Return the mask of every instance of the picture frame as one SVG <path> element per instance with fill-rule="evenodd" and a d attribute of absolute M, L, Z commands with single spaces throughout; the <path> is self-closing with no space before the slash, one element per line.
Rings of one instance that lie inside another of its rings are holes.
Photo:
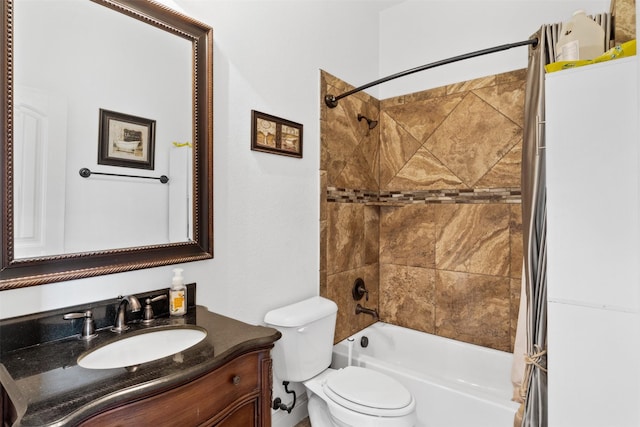
<path fill-rule="evenodd" d="M 155 154 L 155 131 L 156 121 L 149 119 L 104 109 L 99 109 L 99 133 L 98 164 L 153 170 Z"/>
<path fill-rule="evenodd" d="M 295 122 L 254 110 L 252 110 L 251 145 L 251 150 L 293 157 L 302 158 L 303 154 L 303 125 Z"/>

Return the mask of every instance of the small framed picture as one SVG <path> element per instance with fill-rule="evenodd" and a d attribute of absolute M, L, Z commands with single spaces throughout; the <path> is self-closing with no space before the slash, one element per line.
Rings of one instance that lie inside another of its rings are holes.
<path fill-rule="evenodd" d="M 252 110 L 252 131 L 251 150 L 265 152 L 293 157 L 302 158 L 303 138 L 303 125 L 301 124 L 263 113 Z"/>
<path fill-rule="evenodd" d="M 107 110 L 100 109 L 99 127 L 100 127 L 99 139 L 98 164 L 154 170 L 155 132 L 155 120 L 139 117 Z"/>

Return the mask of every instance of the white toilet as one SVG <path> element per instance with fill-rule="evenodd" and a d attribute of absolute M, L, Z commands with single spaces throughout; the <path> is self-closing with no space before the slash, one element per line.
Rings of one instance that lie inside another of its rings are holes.
<path fill-rule="evenodd" d="M 282 334 L 282 338 L 276 342 L 272 354 L 275 374 L 283 381 L 304 382 L 309 399 L 308 406 L 310 420 L 313 427 L 413 427 L 416 423 L 415 400 L 408 390 L 394 379 L 384 374 L 366 368 L 351 366 L 338 370 L 329 368 L 331 363 L 337 307 L 333 301 L 320 297 L 315 297 L 268 312 L 264 320 L 266 324 L 279 330 Z"/>

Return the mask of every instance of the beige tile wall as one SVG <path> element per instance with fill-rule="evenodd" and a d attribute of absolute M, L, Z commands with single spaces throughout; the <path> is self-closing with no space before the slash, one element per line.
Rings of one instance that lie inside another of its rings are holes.
<path fill-rule="evenodd" d="M 631 40 L 636 39 L 636 0 L 611 0 L 611 12 L 614 17 L 615 25 L 615 42 L 618 44 Z"/>
<path fill-rule="evenodd" d="M 370 131 L 365 121 L 356 120 L 359 113 L 376 120 L 379 115 L 379 101 L 362 92 L 341 100 L 336 108 L 328 109 L 322 101 L 321 132 L 321 203 L 320 294 L 335 301 L 339 307 L 336 330 L 336 343 L 374 322 L 372 317 L 362 314 L 355 316 L 356 303 L 351 296 L 351 290 L 357 277 L 364 279 L 369 293 L 369 301 L 360 301 L 365 307 L 378 309 L 379 269 L 378 257 L 379 245 L 379 208 L 362 203 L 343 203 L 327 202 L 327 188 L 331 186 L 362 191 L 377 195 L 379 188 L 378 178 L 379 174 L 379 126 Z M 326 92 L 337 95 L 352 87 L 323 71 L 322 76 L 322 99 Z"/>
<path fill-rule="evenodd" d="M 364 277 L 371 298 L 362 304 L 379 310 L 382 321 L 503 350 L 511 350 L 520 290 L 521 224 L 519 198 L 501 196 L 504 192 L 519 195 L 525 72 L 517 71 L 382 101 L 361 93 L 342 99 L 334 110 L 322 106 L 321 190 L 321 294 L 335 300 L 339 306 L 336 342 L 374 322 L 368 315 L 355 315 L 355 302 L 351 296 L 351 288 L 356 278 Z M 326 73 L 322 73 L 323 93 L 339 94 L 352 87 Z M 358 112 L 380 122 L 373 131 L 357 119 Z M 352 194 L 348 199 L 335 195 L 343 190 Z M 418 192 L 428 196 L 417 199 Z"/>

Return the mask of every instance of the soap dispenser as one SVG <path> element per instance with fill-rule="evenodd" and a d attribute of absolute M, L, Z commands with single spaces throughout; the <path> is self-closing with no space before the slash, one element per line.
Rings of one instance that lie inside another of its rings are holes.
<path fill-rule="evenodd" d="M 170 291 L 170 316 L 181 316 L 185 314 L 187 301 L 186 289 L 182 275 L 183 269 L 179 268 L 173 269 L 174 274 Z"/>

